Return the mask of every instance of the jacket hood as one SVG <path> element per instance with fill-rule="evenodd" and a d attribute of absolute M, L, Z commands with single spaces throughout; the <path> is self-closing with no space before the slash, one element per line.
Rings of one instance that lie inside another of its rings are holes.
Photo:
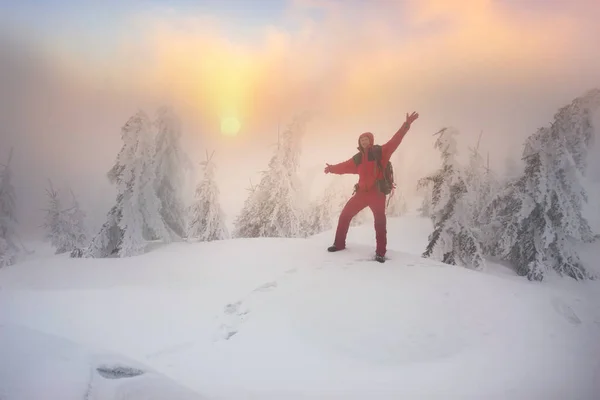
<path fill-rule="evenodd" d="M 374 135 L 370 132 L 366 132 L 362 134 L 361 134 L 358 139 L 358 148 L 361 152 L 362 151 L 362 147 L 360 145 L 360 141 L 362 137 L 368 137 L 370 142 L 369 146 L 372 147 L 374 144 Z"/>

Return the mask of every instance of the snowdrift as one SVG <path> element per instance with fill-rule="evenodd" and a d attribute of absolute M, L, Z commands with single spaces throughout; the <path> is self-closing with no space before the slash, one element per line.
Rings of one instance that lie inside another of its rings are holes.
<path fill-rule="evenodd" d="M 109 353 L 99 353 L 62 338 L 18 326 L 0 326 L 0 350 L 3 360 L 0 364 L 0 399 L 59 399 L 66 400 L 97 399 L 120 399 L 124 398 L 133 400 L 170 399 L 202 400 L 202 397 L 143 365 L 127 358 Z"/>
<path fill-rule="evenodd" d="M 147 373 L 118 380 L 141 389 L 147 384 L 155 398 L 258 399 L 367 399 L 594 399 L 600 394 L 600 283 L 555 279 L 537 284 L 516 276 L 508 269 L 494 264 L 484 273 L 420 258 L 430 229 L 429 222 L 414 216 L 388 220 L 388 260 L 384 265 L 371 261 L 375 243 L 372 225 L 350 228 L 347 250 L 337 253 L 325 252 L 334 235 L 330 231 L 308 239 L 238 239 L 206 243 L 177 243 L 157 248 L 142 256 L 123 259 L 71 259 L 66 256 L 44 256 L 0 270 L 0 388 L 10 388 L 18 381 L 34 394 L 49 386 L 46 371 L 64 371 L 64 394 L 83 393 L 97 364 L 87 352 L 44 342 L 32 334 L 14 330 L 20 326 L 64 338 L 104 354 L 122 354 L 106 365 L 124 365 Z M 134 389 L 110 387 L 100 399 L 137 399 Z M 0 389 L 2 400 L 29 398 Z M 21 366 L 17 376 L 10 366 Z M 96 382 L 109 381 L 95 375 Z"/>

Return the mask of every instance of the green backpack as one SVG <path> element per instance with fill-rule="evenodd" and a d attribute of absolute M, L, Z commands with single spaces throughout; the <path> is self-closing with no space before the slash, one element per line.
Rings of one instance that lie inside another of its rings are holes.
<path fill-rule="evenodd" d="M 391 193 L 396 186 L 394 182 L 393 169 L 392 164 L 389 160 L 383 173 L 383 179 L 378 179 L 377 184 L 378 190 L 387 195 Z M 384 170 L 381 163 L 382 153 L 382 149 L 380 145 L 374 145 L 372 149 L 374 157 L 380 170 Z M 362 161 L 362 152 L 358 152 L 353 158 L 355 165 L 360 165 Z M 358 183 L 355 186 L 355 193 L 358 189 Z"/>

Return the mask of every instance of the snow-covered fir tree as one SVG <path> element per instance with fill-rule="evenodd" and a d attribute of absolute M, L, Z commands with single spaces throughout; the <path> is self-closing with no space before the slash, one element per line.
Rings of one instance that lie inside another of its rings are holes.
<path fill-rule="evenodd" d="M 269 163 L 269 169 L 263 172 L 261 181 L 247 200 L 235 223 L 234 237 L 298 237 L 306 235 L 305 229 L 306 223 L 303 205 L 300 200 L 301 196 L 300 180 L 297 175 L 297 170 L 300 153 L 300 143 L 304 134 L 307 120 L 307 116 L 299 116 L 293 120 L 281 135 L 277 148 Z"/>
<path fill-rule="evenodd" d="M 522 174 L 522 169 L 520 165 L 512 154 L 505 159 L 504 166 L 504 174 L 502 179 L 505 183 L 513 180 Z"/>
<path fill-rule="evenodd" d="M 100 230 L 92 239 L 88 245 L 82 249 L 74 249 L 71 253 L 71 257 L 77 257 L 102 258 L 118 256 L 120 251 L 123 238 L 123 231 L 118 224 L 122 217 L 122 210 L 123 194 L 118 194 L 116 198 L 116 204 L 112 206 L 107 215 L 107 217 Z"/>
<path fill-rule="evenodd" d="M 70 191 L 71 197 L 71 203 L 68 212 L 68 217 L 70 229 L 69 232 L 72 245 L 72 251 L 79 251 L 87 245 L 88 241 L 88 234 L 85 222 L 86 214 L 81 208 L 78 200 L 72 190 Z"/>
<path fill-rule="evenodd" d="M 468 167 L 466 171 L 465 182 L 467 190 L 470 194 L 468 199 L 470 202 L 470 211 L 474 225 L 479 224 L 480 218 L 484 210 L 488 205 L 492 198 L 499 188 L 499 181 L 496 175 L 491 169 L 489 165 L 489 154 L 486 162 L 483 158 L 477 146 L 475 149 L 470 149 L 469 160 Z"/>
<path fill-rule="evenodd" d="M 245 200 L 240 215 L 236 218 L 235 225 L 234 237 L 241 237 L 250 238 L 259 237 L 261 234 L 261 224 L 262 222 L 260 205 L 266 198 L 267 193 L 257 190 L 257 187 L 250 182 L 250 186 L 248 189 L 249 194 Z"/>
<path fill-rule="evenodd" d="M 398 217 L 402 216 L 406 214 L 408 210 L 406 199 L 404 195 L 401 191 L 395 190 L 389 198 L 388 198 L 386 214 L 390 217 Z"/>
<path fill-rule="evenodd" d="M 541 128 L 527 139 L 523 153 L 525 168 L 522 175 L 507 184 L 488 207 L 485 217 L 488 227 L 492 232 L 491 239 L 486 242 L 486 250 L 493 255 L 509 261 L 520 275 L 526 276 L 531 280 L 542 280 L 550 269 L 578 280 L 592 277 L 583 264 L 576 250 L 577 243 L 594 241 L 595 237 L 583 213 L 583 204 L 588 200 L 583 181 L 587 165 L 587 153 L 594 137 L 592 122 L 593 111 L 600 109 L 600 89 L 593 89 L 558 111 L 551 126 Z"/>
<path fill-rule="evenodd" d="M 15 192 L 12 182 L 12 172 L 10 164 L 12 160 L 13 150 L 11 149 L 9 154 L 8 161 L 5 165 L 0 165 L 0 267 L 12 265 L 16 263 L 21 251 L 15 243 L 17 239 L 16 199 Z"/>
<path fill-rule="evenodd" d="M 54 189 L 51 181 L 49 181 L 49 187 L 45 190 L 48 197 L 48 205 L 45 210 L 45 215 L 44 222 L 42 226 L 45 231 L 45 237 L 55 249 L 55 254 L 61 254 L 73 250 L 74 243 L 71 241 L 70 230 L 69 210 L 64 209 L 60 199 L 59 193 Z"/>
<path fill-rule="evenodd" d="M 202 164 L 204 171 L 204 175 L 202 180 L 198 185 L 195 192 L 195 201 L 191 206 L 189 212 L 191 219 L 189 226 L 188 239 L 192 239 L 202 241 L 209 241 L 226 239 L 230 236 L 225 223 L 225 217 L 220 205 L 219 198 L 219 191 L 215 176 L 216 165 L 212 159 L 214 153 Z"/>
<path fill-rule="evenodd" d="M 432 182 L 426 179 L 424 179 L 419 181 L 417 189 L 422 195 L 422 199 L 421 204 L 417 211 L 421 217 L 431 217 L 432 202 L 432 198 L 433 194 L 432 191 L 433 186 Z"/>
<path fill-rule="evenodd" d="M 313 235 L 335 228 L 336 223 L 343 206 L 348 199 L 348 188 L 346 185 L 346 181 L 343 176 L 338 175 L 331 178 L 331 182 L 326 188 L 324 192 L 311 204 L 307 213 L 307 225 L 306 230 L 308 235 Z"/>
<path fill-rule="evenodd" d="M 121 130 L 123 145 L 117 157 L 115 164 L 108 173 L 109 180 L 117 187 L 117 201 L 107 215 L 107 220 L 82 255 L 89 257 L 107 257 L 113 255 L 124 257 L 140 254 L 144 251 L 146 243 L 146 229 L 152 236 L 168 242 L 173 239 L 172 233 L 167 227 L 160 213 L 161 203 L 155 192 L 156 166 L 154 162 L 155 148 L 155 139 L 150 121 L 146 113 L 140 110 L 128 120 Z"/>
<path fill-rule="evenodd" d="M 182 193 L 182 189 L 185 183 L 185 172 L 191 168 L 191 163 L 181 145 L 182 129 L 180 120 L 170 107 L 160 107 L 157 112 L 157 116 L 154 124 L 156 131 L 156 152 L 155 156 L 156 168 L 156 175 L 155 186 L 158 197 L 161 202 L 161 215 L 168 228 L 181 238 L 186 235 L 186 219 L 185 208 Z"/>
<path fill-rule="evenodd" d="M 437 172 L 421 180 L 420 187 L 427 181 L 432 184 L 432 208 L 431 217 L 435 230 L 429 235 L 429 242 L 423 255 L 425 257 L 431 257 L 448 264 L 459 265 L 475 269 L 482 269 L 485 263 L 478 236 L 480 235 L 478 229 L 474 226 L 472 210 L 473 199 L 468 191 L 466 175 L 456 160 L 457 146 L 455 136 L 458 132 L 453 129 L 444 128 L 439 133 L 434 146 L 441 152 L 442 160 L 442 166 Z"/>

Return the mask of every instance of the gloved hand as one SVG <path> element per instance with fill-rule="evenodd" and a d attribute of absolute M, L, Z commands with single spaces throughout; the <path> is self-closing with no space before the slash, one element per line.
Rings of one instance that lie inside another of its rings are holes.
<path fill-rule="evenodd" d="M 326 174 L 331 173 L 331 166 L 330 164 L 326 164 L 326 166 L 324 170 L 325 175 Z"/>

